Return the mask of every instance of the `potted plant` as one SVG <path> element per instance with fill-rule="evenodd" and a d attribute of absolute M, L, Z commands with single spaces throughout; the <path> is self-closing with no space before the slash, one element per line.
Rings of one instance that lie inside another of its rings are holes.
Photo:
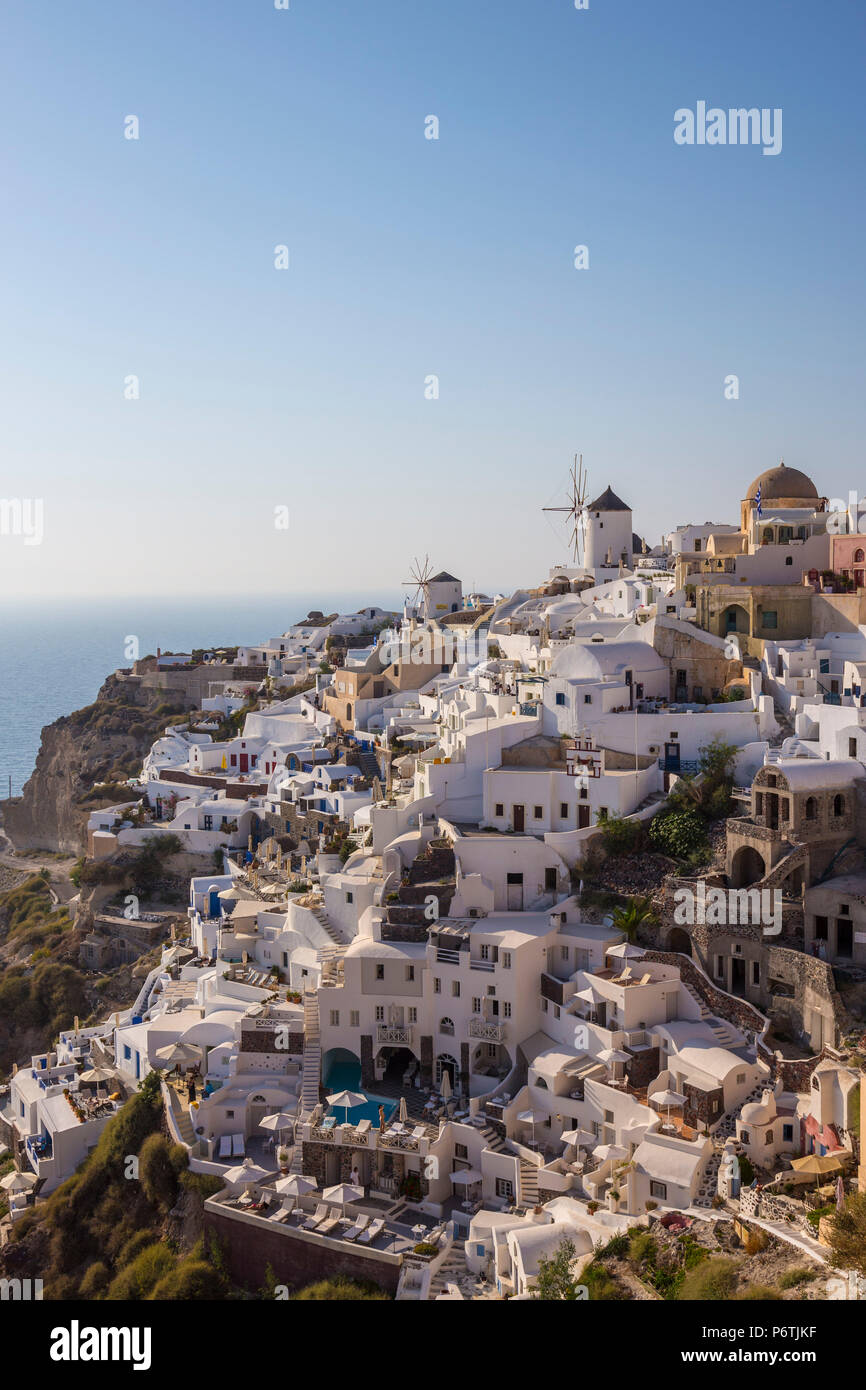
<path fill-rule="evenodd" d="M 281 1173 L 288 1174 L 289 1170 L 289 1157 L 288 1152 L 284 1147 L 280 1147 L 278 1154 L 278 1164 Z"/>

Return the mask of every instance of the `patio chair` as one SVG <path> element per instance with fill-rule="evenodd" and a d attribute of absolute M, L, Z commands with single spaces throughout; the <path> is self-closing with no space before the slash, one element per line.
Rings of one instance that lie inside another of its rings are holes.
<path fill-rule="evenodd" d="M 230 1158 L 232 1155 L 232 1136 L 228 1135 L 223 1135 L 220 1139 L 218 1153 L 218 1158 Z"/>
<path fill-rule="evenodd" d="M 316 1208 L 315 1212 L 300 1223 L 302 1228 L 308 1230 L 315 1229 L 329 1217 L 330 1210 L 326 1203 L 319 1203 Z"/>
<path fill-rule="evenodd" d="M 245 1153 L 245 1143 L 243 1133 L 239 1133 L 232 1136 L 232 1157 L 243 1157 Z"/>
<path fill-rule="evenodd" d="M 418 1124 L 412 1131 L 412 1137 L 420 1140 L 426 1136 L 426 1127 L 422 1124 Z"/>
<path fill-rule="evenodd" d="M 291 1199 L 283 1203 L 277 1210 L 268 1214 L 268 1219 L 276 1223 L 282 1224 L 289 1220 L 296 1206 L 296 1199 Z"/>
<path fill-rule="evenodd" d="M 360 1121 L 356 1127 L 356 1131 L 358 1135 L 365 1135 L 370 1132 L 372 1125 L 372 1120 L 365 1118 Z"/>
<path fill-rule="evenodd" d="M 324 1119 L 320 1127 L 324 1130 L 329 1130 L 334 1128 L 337 1123 L 337 1118 L 334 1116 L 330 1116 Z"/>
<path fill-rule="evenodd" d="M 371 1223 L 357 1238 L 359 1244 L 371 1244 L 374 1239 L 378 1236 L 385 1226 L 385 1221 L 381 1218 L 376 1218 Z"/>
<path fill-rule="evenodd" d="M 368 1215 L 358 1217 L 354 1225 L 350 1227 L 343 1233 L 343 1238 L 350 1241 L 354 1241 L 360 1237 L 370 1224 L 372 1217 Z"/>

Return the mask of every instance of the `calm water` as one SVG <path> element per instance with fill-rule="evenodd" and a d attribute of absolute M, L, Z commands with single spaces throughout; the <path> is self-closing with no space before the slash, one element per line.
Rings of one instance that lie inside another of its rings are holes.
<path fill-rule="evenodd" d="M 161 650 L 189 651 L 193 647 L 254 643 L 279 634 L 315 607 L 324 612 L 353 611 L 370 604 L 399 609 L 402 594 L 351 593 L 333 594 L 321 592 L 305 595 L 179 600 L 126 599 L 45 601 L 0 606 L 0 798 L 7 796 L 10 776 L 13 795 L 18 795 L 33 769 L 43 726 L 93 701 L 105 677 L 117 668 L 131 664 L 123 652 L 126 637 L 136 635 L 142 655 Z"/>
<path fill-rule="evenodd" d="M 363 1119 L 369 1119 L 374 1127 L 379 1127 L 379 1110 L 380 1104 L 384 1110 L 386 1122 L 398 1107 L 393 1100 L 376 1096 L 371 1092 L 360 1090 L 361 1068 L 359 1062 L 335 1061 L 331 1062 L 324 1080 L 328 1093 L 333 1094 L 346 1090 L 366 1095 L 367 1099 L 366 1104 L 347 1108 L 336 1106 L 329 1110 L 329 1114 L 335 1114 L 339 1122 L 346 1120 L 355 1126 Z"/>

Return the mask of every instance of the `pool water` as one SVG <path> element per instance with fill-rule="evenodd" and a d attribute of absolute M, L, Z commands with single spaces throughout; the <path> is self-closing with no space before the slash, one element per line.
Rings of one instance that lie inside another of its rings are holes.
<path fill-rule="evenodd" d="M 363 1119 L 369 1119 L 374 1127 L 379 1127 L 379 1105 L 384 1108 L 386 1122 L 397 1108 L 395 1102 L 362 1090 L 360 1086 L 360 1065 L 354 1062 L 334 1061 L 330 1067 L 325 1082 L 326 1091 L 329 1095 L 344 1090 L 353 1090 L 367 1097 L 366 1104 L 348 1108 L 340 1107 L 331 1107 L 328 1113 L 336 1115 L 339 1123 L 347 1119 L 349 1123 L 356 1125 Z"/>

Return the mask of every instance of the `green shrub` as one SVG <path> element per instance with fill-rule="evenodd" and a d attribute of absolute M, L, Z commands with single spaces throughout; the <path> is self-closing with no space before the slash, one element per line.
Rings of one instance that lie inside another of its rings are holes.
<path fill-rule="evenodd" d="M 602 834 L 602 841 L 605 849 L 610 855 L 631 854 L 637 847 L 641 837 L 641 827 L 639 823 L 617 815 L 599 817 L 598 824 Z"/>
<path fill-rule="evenodd" d="M 652 1234 L 648 1231 L 635 1231 L 629 1242 L 629 1260 L 636 1265 L 640 1265 L 645 1262 L 650 1264 L 654 1263 L 656 1254 L 656 1243 Z"/>
<path fill-rule="evenodd" d="M 706 846 L 706 829 L 702 818 L 694 811 L 682 810 L 656 816 L 651 823 L 649 829 L 649 837 L 652 844 L 664 854 L 672 858 L 683 859 Z"/>
<path fill-rule="evenodd" d="M 175 1268 L 175 1259 L 165 1245 L 158 1241 L 154 1241 L 139 1253 L 135 1259 L 113 1279 L 106 1292 L 105 1296 L 108 1301 L 139 1300 L 146 1298 L 159 1282 Z"/>
<path fill-rule="evenodd" d="M 175 1204 L 177 1192 L 177 1179 L 168 1142 L 161 1134 L 153 1133 L 145 1139 L 139 1154 L 139 1176 L 144 1194 L 152 1204 L 166 1210 Z"/>
<path fill-rule="evenodd" d="M 683 1301 L 710 1301 L 730 1299 L 736 1287 L 737 1281 L 737 1266 L 734 1261 L 719 1257 L 711 1257 L 686 1274 L 679 1291 L 678 1298 Z"/>
<path fill-rule="evenodd" d="M 388 1301 L 389 1296 L 375 1285 L 360 1283 L 338 1276 L 331 1279 L 327 1279 L 308 1285 L 292 1296 L 299 1301 Z"/>
<path fill-rule="evenodd" d="M 86 1271 L 79 1287 L 80 1297 L 84 1299 L 96 1299 L 104 1291 L 111 1279 L 110 1271 L 103 1261 L 94 1261 Z"/>
<path fill-rule="evenodd" d="M 785 1290 L 807 1284 L 815 1280 L 817 1276 L 816 1271 L 806 1267 L 797 1267 L 783 1273 L 778 1280 L 779 1289 Z"/>

